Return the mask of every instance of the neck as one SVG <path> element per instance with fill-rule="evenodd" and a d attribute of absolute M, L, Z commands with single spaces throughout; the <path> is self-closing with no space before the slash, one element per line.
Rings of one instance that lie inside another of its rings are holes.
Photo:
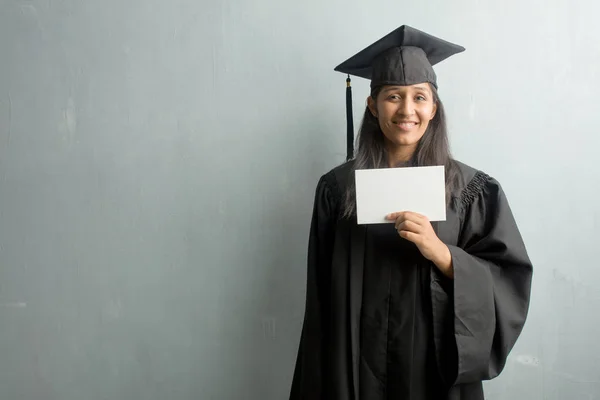
<path fill-rule="evenodd" d="M 387 157 L 388 167 L 392 168 L 408 163 L 411 159 L 417 146 L 397 146 L 393 147 L 389 145 L 387 147 Z"/>

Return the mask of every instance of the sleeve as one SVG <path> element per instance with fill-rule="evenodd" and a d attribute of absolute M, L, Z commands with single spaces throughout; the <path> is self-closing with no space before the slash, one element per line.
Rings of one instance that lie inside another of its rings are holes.
<path fill-rule="evenodd" d="M 464 219 L 458 246 L 449 246 L 453 261 L 454 279 L 450 286 L 450 310 L 455 311 L 450 318 L 453 337 L 451 353 L 451 363 L 443 362 L 452 371 L 444 371 L 454 385 L 469 383 L 492 379 L 499 375 L 504 368 L 507 358 L 522 330 L 528 313 L 533 268 L 505 194 L 497 180 L 479 172 L 463 192 Z M 440 340 L 447 342 L 447 337 Z"/>
<path fill-rule="evenodd" d="M 329 327 L 330 313 L 330 291 L 331 275 L 330 270 L 337 212 L 337 203 L 332 186 L 324 175 L 318 183 L 315 196 L 308 246 L 305 313 L 290 395 L 290 400 L 315 400 L 326 399 L 327 365 L 326 350 L 331 339 Z"/>

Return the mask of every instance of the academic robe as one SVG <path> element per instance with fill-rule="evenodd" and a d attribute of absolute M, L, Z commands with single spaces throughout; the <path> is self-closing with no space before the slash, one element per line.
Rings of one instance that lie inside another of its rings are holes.
<path fill-rule="evenodd" d="M 413 244 L 399 237 L 391 225 L 357 225 L 356 218 L 342 218 L 343 198 L 347 185 L 354 177 L 351 160 L 322 176 L 317 185 L 309 241 L 305 314 L 291 390 L 290 400 L 375 400 L 395 398 L 405 400 L 484 400 L 482 381 L 492 379 L 500 374 L 525 322 L 528 313 L 532 274 L 532 265 L 505 195 L 497 180 L 458 161 L 461 181 L 448 204 L 446 221 L 432 223 L 437 235 L 450 248 L 454 271 L 454 280 L 444 277 L 436 266 L 421 255 Z"/>

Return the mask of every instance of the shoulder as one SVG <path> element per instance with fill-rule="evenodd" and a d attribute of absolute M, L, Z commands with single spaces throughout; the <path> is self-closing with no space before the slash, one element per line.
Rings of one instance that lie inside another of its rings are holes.
<path fill-rule="evenodd" d="M 490 195 L 498 195 L 502 189 L 500 183 L 493 177 L 484 171 L 456 160 L 454 161 L 459 171 L 459 185 L 458 191 L 455 195 L 462 207 L 469 207 L 476 199 L 488 197 Z"/>
<path fill-rule="evenodd" d="M 467 186 L 475 180 L 480 180 L 484 177 L 489 176 L 485 172 L 472 166 L 457 160 L 453 160 L 459 172 L 460 187 L 463 188 Z"/>
<path fill-rule="evenodd" d="M 355 161 L 354 160 L 350 160 L 339 165 L 332 169 L 329 173 L 335 177 L 339 184 L 345 184 L 353 173 Z"/>
<path fill-rule="evenodd" d="M 325 187 L 338 197 L 341 197 L 342 193 L 344 193 L 347 187 L 354 169 L 354 161 L 352 160 L 339 165 L 335 167 L 320 177 L 319 186 Z"/>
<path fill-rule="evenodd" d="M 315 195 L 315 205 L 322 212 L 329 214 L 338 214 L 342 213 L 346 197 L 347 185 L 352 182 L 350 178 L 354 170 L 354 161 L 348 161 L 333 168 L 321 176 L 318 182 Z"/>

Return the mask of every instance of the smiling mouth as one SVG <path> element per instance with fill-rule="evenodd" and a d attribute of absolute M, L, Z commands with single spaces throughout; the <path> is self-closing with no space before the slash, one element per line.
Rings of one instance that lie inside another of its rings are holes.
<path fill-rule="evenodd" d="M 417 122 L 409 121 L 403 121 L 399 122 L 394 122 L 394 124 L 398 127 L 403 130 L 410 130 L 417 126 L 418 124 Z"/>

